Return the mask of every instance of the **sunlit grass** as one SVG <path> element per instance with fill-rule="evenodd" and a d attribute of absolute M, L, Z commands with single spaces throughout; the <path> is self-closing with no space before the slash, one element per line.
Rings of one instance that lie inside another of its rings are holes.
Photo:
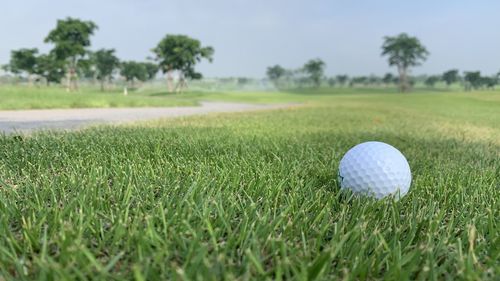
<path fill-rule="evenodd" d="M 67 93 L 62 87 L 58 86 L 47 87 L 43 86 L 39 87 L 31 87 L 25 85 L 21 86 L 0 86 L 0 110 L 11 109 L 34 109 L 57 108 L 79 108 L 100 107 L 104 108 L 111 107 L 136 107 L 194 105 L 196 102 L 183 99 L 181 100 L 171 94 L 165 97 L 154 97 L 150 96 L 146 93 L 130 91 L 128 96 L 124 96 L 121 89 L 110 90 L 103 92 L 93 88 L 83 87 L 79 91 Z"/>
<path fill-rule="evenodd" d="M 254 113 L 222 114 L 146 122 L 131 126 L 97 128 L 80 132 L 0 137 L 0 277 L 7 279 L 36 279 L 235 280 L 334 280 L 343 278 L 353 280 L 443 280 L 493 280 L 498 276 L 500 197 L 500 143 L 499 97 L 497 93 L 451 94 L 424 93 L 411 95 L 368 93 L 361 94 L 316 95 L 263 93 L 256 95 L 215 94 L 206 98 L 261 102 L 305 102 L 289 109 Z M 399 148 L 409 161 L 414 176 L 409 194 L 398 202 L 352 197 L 339 191 L 336 174 L 340 158 L 352 145 L 369 140 L 385 141 Z"/>

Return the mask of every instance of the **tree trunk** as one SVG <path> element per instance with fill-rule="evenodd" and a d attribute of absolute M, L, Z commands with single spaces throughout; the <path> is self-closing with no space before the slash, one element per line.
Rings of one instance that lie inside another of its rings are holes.
<path fill-rule="evenodd" d="M 70 66 L 70 67 L 67 74 L 67 92 L 68 92 L 79 89 L 78 88 L 78 87 L 76 79 L 76 71 L 74 67 L 72 66 Z"/>
<path fill-rule="evenodd" d="M 77 76 L 77 72 L 76 74 L 77 68 L 77 62 L 76 58 L 72 58 L 69 64 L 68 68 L 67 79 L 68 79 L 67 84 L 67 89 L 68 93 L 70 91 L 76 90 L 78 89 Z"/>
<path fill-rule="evenodd" d="M 66 76 L 67 81 L 66 86 L 66 91 L 69 92 L 70 92 L 71 88 L 71 76 L 70 72 L 71 72 L 69 68 Z"/>
<path fill-rule="evenodd" d="M 179 76 L 179 80 L 178 84 L 176 88 L 176 90 L 178 93 L 182 93 L 185 85 L 186 85 L 185 82 L 185 78 L 183 73 L 180 73 Z"/>
<path fill-rule="evenodd" d="M 100 88 L 101 92 L 104 92 L 105 89 L 104 84 L 105 82 L 103 78 L 100 82 Z"/>
<path fill-rule="evenodd" d="M 400 92 L 407 92 L 409 88 L 407 78 L 407 68 L 403 66 L 398 66 L 399 80 L 400 88 Z"/>
<path fill-rule="evenodd" d="M 78 89 L 78 84 L 76 72 L 76 69 L 73 69 L 73 88 L 76 92 Z"/>
<path fill-rule="evenodd" d="M 172 93 L 174 91 L 173 87 L 173 83 L 172 70 L 168 70 L 167 73 L 167 84 L 168 92 Z"/>

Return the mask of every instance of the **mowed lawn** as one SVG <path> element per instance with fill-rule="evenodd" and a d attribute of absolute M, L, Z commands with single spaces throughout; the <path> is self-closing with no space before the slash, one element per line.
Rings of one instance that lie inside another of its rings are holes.
<path fill-rule="evenodd" d="M 201 280 L 337 280 L 406 280 L 493 280 L 499 276 L 500 158 L 500 96 L 497 92 L 384 94 L 375 92 L 338 95 L 323 93 L 279 93 L 231 94 L 204 98 L 269 102 L 298 101 L 303 103 L 288 109 L 251 113 L 224 114 L 155 121 L 124 127 L 104 127 L 69 133 L 45 133 L 28 136 L 0 136 L 0 278 L 4 279 Z M 339 191 L 336 175 L 339 161 L 347 150 L 358 143 L 371 140 L 383 141 L 398 147 L 409 161 L 413 176 L 410 192 L 398 202 L 357 197 Z"/>
<path fill-rule="evenodd" d="M 68 92 L 60 86 L 53 86 L 49 87 L 43 86 L 37 87 L 24 85 L 22 86 L 0 86 L 0 110 L 27 109 L 77 108 L 97 108 L 120 107 L 180 106 L 197 104 L 193 100 L 179 99 L 178 96 L 170 94 L 159 97 L 152 95 L 150 91 L 129 91 L 128 96 L 123 95 L 122 89 L 113 89 L 102 92 L 96 88 L 88 87 L 84 87 L 76 92 Z"/>

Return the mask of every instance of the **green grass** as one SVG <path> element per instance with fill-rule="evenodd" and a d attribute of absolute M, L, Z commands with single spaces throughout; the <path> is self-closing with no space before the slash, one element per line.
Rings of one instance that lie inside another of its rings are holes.
<path fill-rule="evenodd" d="M 139 92 L 130 91 L 128 96 L 124 96 L 121 90 L 114 90 L 103 92 L 93 88 L 85 87 L 79 91 L 69 93 L 59 86 L 46 87 L 12 86 L 0 86 L 0 110 L 15 109 L 31 109 L 62 108 L 121 107 L 175 106 L 192 105 L 196 104 L 194 100 L 180 99 L 174 95 L 168 95 L 161 97 L 151 96 L 148 91 L 144 92 L 138 91 Z"/>
<path fill-rule="evenodd" d="M 499 201 L 500 195 L 500 94 L 491 92 L 470 94 L 426 93 L 407 95 L 371 93 L 324 95 L 320 93 L 258 94 L 213 94 L 210 98 L 256 101 L 305 101 L 305 105 L 282 110 L 255 113 L 225 114 L 148 122 L 126 127 L 105 127 L 69 133 L 43 133 L 26 137 L 0 136 L 0 279 L 43 279 L 228 280 L 336 280 L 406 280 L 493 280 L 500 275 Z M 387 141 L 401 150 L 409 160 L 413 176 L 410 193 L 398 202 L 355 197 L 339 191 L 336 174 L 340 158 L 352 145 L 369 140 Z"/>

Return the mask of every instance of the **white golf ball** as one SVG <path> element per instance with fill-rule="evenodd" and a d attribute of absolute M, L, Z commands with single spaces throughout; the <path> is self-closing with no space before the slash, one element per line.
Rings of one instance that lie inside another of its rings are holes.
<path fill-rule="evenodd" d="M 340 161 L 339 169 L 338 173 L 341 189 L 349 189 L 356 193 L 371 196 L 379 199 L 393 194 L 396 198 L 402 197 L 408 192 L 411 182 L 411 173 L 409 165 L 406 159 L 402 153 L 391 145 L 381 142 L 371 141 L 356 145 L 347 152 Z"/>

